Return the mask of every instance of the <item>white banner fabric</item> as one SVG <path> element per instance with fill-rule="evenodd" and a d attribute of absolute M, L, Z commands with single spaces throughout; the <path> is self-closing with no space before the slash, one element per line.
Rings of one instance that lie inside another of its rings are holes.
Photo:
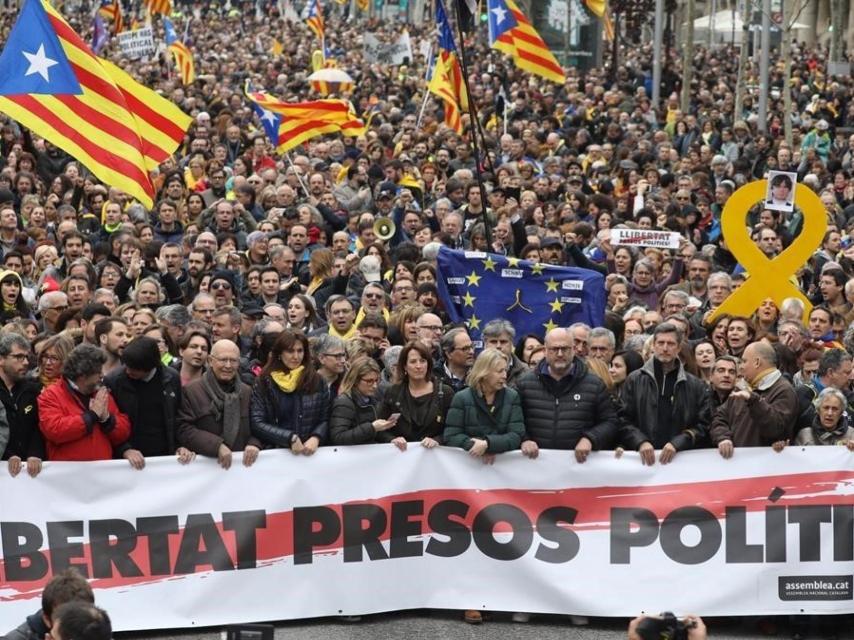
<path fill-rule="evenodd" d="M 769 449 L 738 449 L 730 461 L 712 450 L 679 453 L 671 465 L 642 466 L 635 452 L 616 460 L 611 452 L 598 452 L 579 465 L 568 451 L 543 451 L 535 461 L 516 453 L 501 454 L 490 467 L 460 450 L 414 446 L 402 453 L 391 445 L 323 447 L 311 458 L 279 450 L 264 451 L 251 469 L 236 463 L 226 472 L 214 460 L 198 458 L 186 467 L 171 458 L 149 459 L 143 471 L 133 471 L 125 460 L 90 463 L 47 463 L 38 478 L 0 472 L 0 633 L 12 629 L 40 607 L 40 592 L 51 574 L 76 564 L 90 577 L 98 604 L 109 611 L 116 630 L 171 628 L 368 613 L 415 608 L 469 609 L 614 616 L 669 610 L 706 616 L 851 612 L 854 559 L 854 454 L 841 447 L 790 447 L 778 455 Z"/>

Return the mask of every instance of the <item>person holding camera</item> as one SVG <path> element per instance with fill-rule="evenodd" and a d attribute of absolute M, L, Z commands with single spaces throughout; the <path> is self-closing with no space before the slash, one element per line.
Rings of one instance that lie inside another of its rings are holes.
<path fill-rule="evenodd" d="M 628 640 L 706 640 L 708 636 L 706 626 L 701 617 L 691 614 L 687 615 L 683 618 L 676 618 L 672 613 L 666 612 L 658 616 L 639 616 L 630 621 L 628 628 Z"/>

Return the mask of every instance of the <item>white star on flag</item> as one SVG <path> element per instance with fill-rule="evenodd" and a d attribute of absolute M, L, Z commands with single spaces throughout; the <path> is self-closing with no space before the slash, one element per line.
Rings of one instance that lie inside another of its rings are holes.
<path fill-rule="evenodd" d="M 22 53 L 27 59 L 30 64 L 24 76 L 29 76 L 38 73 L 46 82 L 50 82 L 49 75 L 49 68 L 58 64 L 58 61 L 48 58 L 45 53 L 43 42 L 36 53 L 29 53 L 23 50 Z"/>
<path fill-rule="evenodd" d="M 504 20 L 506 16 L 507 11 L 498 5 L 497 7 L 493 8 L 492 11 L 496 16 L 496 24 L 500 25 Z"/>
<path fill-rule="evenodd" d="M 262 120 L 268 121 L 272 125 L 274 125 L 276 121 L 276 117 L 271 111 L 264 109 L 263 112 Z"/>

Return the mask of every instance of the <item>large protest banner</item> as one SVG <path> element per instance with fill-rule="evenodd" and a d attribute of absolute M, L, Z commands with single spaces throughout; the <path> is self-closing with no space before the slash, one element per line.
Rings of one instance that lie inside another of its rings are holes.
<path fill-rule="evenodd" d="M 9 630 L 39 608 L 39 593 L 51 574 L 76 565 L 91 578 L 98 603 L 109 611 L 117 630 L 167 628 L 377 612 L 411 608 L 476 609 L 617 616 L 666 610 L 714 615 L 853 612 L 854 528 L 854 455 L 841 447 L 789 448 L 779 455 L 768 449 L 739 449 L 729 462 L 713 451 L 682 452 L 667 466 L 642 467 L 635 452 L 616 460 L 610 452 L 594 453 L 583 466 L 569 452 L 543 451 L 537 460 L 502 453 L 491 467 L 460 450 L 413 447 L 401 453 L 391 445 L 322 448 L 312 458 L 265 450 L 253 468 L 220 469 L 212 459 L 198 459 L 184 468 L 171 458 L 150 459 L 144 471 L 133 471 L 125 461 L 47 464 L 38 479 L 0 473 L 0 629 Z"/>

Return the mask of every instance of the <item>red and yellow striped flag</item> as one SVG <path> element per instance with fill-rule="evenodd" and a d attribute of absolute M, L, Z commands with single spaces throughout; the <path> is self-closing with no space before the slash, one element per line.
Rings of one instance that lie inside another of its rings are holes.
<path fill-rule="evenodd" d="M 182 79 L 182 84 L 186 86 L 191 84 L 196 80 L 193 54 L 185 44 L 180 41 L 176 41 L 168 46 L 169 51 L 171 52 Z"/>
<path fill-rule="evenodd" d="M 490 46 L 512 57 L 516 66 L 524 71 L 538 75 L 555 83 L 562 84 L 566 81 L 564 72 L 544 41 L 513 0 L 488 0 L 487 4 Z"/>
<path fill-rule="evenodd" d="M 248 82 L 245 89 L 245 94 L 261 110 L 285 116 L 279 125 L 276 147 L 279 153 L 284 153 L 310 139 L 320 135 L 340 132 L 343 136 L 356 137 L 365 134 L 367 127 L 357 116 L 351 104 L 342 100 L 323 100 L 301 103 L 285 103 L 277 100 L 265 92 L 250 90 Z"/>
<path fill-rule="evenodd" d="M 44 46 L 29 60 L 34 73 L 14 72 L 14 66 L 0 67 L 0 110 L 63 150 L 82 163 L 101 181 L 123 191 L 147 207 L 153 204 L 154 190 L 148 171 L 173 152 L 190 122 L 189 117 L 178 117 L 174 110 L 164 110 L 161 102 L 152 100 L 148 90 L 97 58 L 57 11 L 44 0 L 27 0 L 6 43 L 1 62 L 10 48 L 13 55 L 26 52 L 34 30 Z"/>
<path fill-rule="evenodd" d="M 344 123 L 352 119 L 351 106 L 348 101 L 337 99 L 323 99 L 309 102 L 291 103 L 281 101 L 262 91 L 251 91 L 247 88 L 246 95 L 264 109 L 294 119 Z"/>
<path fill-rule="evenodd" d="M 137 81 L 126 72 L 111 62 L 101 58 L 102 64 L 123 95 L 137 125 L 147 168 L 151 171 L 171 156 L 183 141 L 185 133 L 192 122 L 192 118 L 186 114 L 175 104 Z"/>
<path fill-rule="evenodd" d="M 101 6 L 99 7 L 98 11 L 106 23 L 111 26 L 111 30 L 114 35 L 124 31 L 124 27 L 123 16 L 119 0 L 102 0 Z"/>
<path fill-rule="evenodd" d="M 310 139 L 321 135 L 339 132 L 348 137 L 357 137 L 365 134 L 365 125 L 354 114 L 351 119 L 343 123 L 328 122 L 312 120 L 304 120 L 296 119 L 284 120 L 280 126 L 277 147 L 278 153 L 284 153 Z"/>
<path fill-rule="evenodd" d="M 320 0 L 310 0 L 309 8 L 306 20 L 306 23 L 309 28 L 321 41 L 324 40 L 325 25 L 324 23 L 323 10 L 320 4 Z"/>
<path fill-rule="evenodd" d="M 428 90 L 432 93 L 441 98 L 444 103 L 444 121 L 447 126 L 460 135 L 463 131 L 463 127 L 460 109 L 453 86 L 451 83 L 446 65 L 440 54 L 436 60 L 433 71 L 433 75 L 428 86 Z"/>
<path fill-rule="evenodd" d="M 144 0 L 144 3 L 149 13 L 152 15 L 158 14 L 168 16 L 172 14 L 172 4 L 171 0 Z"/>

